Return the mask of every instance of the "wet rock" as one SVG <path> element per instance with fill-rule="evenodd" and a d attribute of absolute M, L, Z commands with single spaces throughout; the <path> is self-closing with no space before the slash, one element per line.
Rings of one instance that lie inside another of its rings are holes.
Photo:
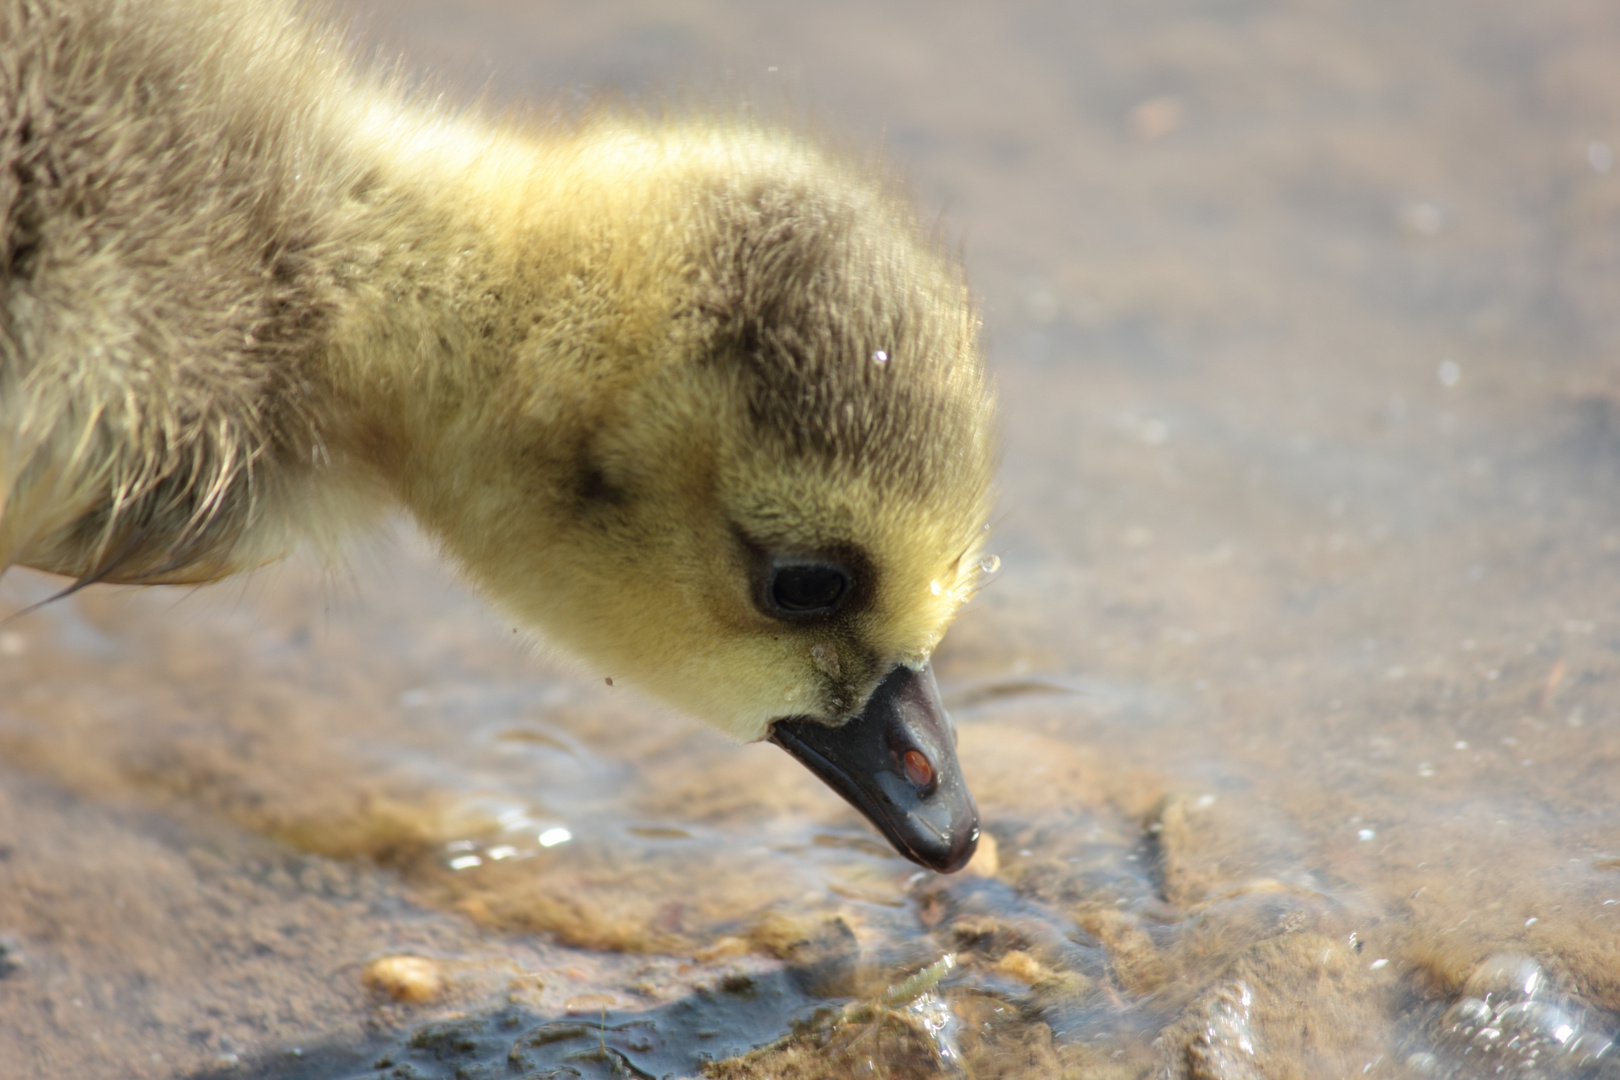
<path fill-rule="evenodd" d="M 397 955 L 380 958 L 368 965 L 362 974 L 362 984 L 372 992 L 399 1002 L 411 1004 L 423 1004 L 438 999 L 447 987 L 438 963 L 421 956 Z"/>
<path fill-rule="evenodd" d="M 1036 985 L 1053 977 L 1053 972 L 1027 952 L 1022 950 L 1014 950 L 1006 953 L 994 964 L 993 970 L 1031 986 Z"/>
<path fill-rule="evenodd" d="M 864 1022 L 845 1024 L 825 1036 L 802 1036 L 770 1049 L 708 1066 L 704 1075 L 714 1080 L 825 1080 L 829 1077 L 881 1077 L 887 1080 L 913 1080 L 962 1074 L 941 1063 L 938 1048 L 927 1032 L 894 1015 L 886 1014 Z"/>
<path fill-rule="evenodd" d="M 1076 922 L 1107 948 L 1111 968 L 1122 988 L 1134 994 L 1154 993 L 1166 985 L 1172 977 L 1171 968 L 1137 917 L 1112 906 L 1094 904 L 1082 906 L 1076 913 Z"/>
<path fill-rule="evenodd" d="M 1031 994 L 1027 1001 L 1032 1007 L 1045 1009 L 1086 999 L 1096 991 L 1096 984 L 1091 978 L 1063 964 L 1060 958 L 1053 957 L 1054 963 L 1043 962 L 1037 955 L 1021 950 L 1015 950 L 1006 953 L 992 964 L 986 965 L 984 970 L 1015 983 L 1021 983 L 1030 988 Z"/>
<path fill-rule="evenodd" d="M 750 936 L 755 944 L 788 963 L 794 981 L 805 993 L 819 997 L 846 997 L 855 994 L 859 977 L 860 947 L 852 929 L 842 918 L 815 920 L 796 919 L 789 916 L 771 916 L 759 923 Z"/>
<path fill-rule="evenodd" d="M 1364 1067 L 1388 1054 L 1383 1043 L 1387 1035 L 1385 982 L 1368 969 L 1358 955 L 1335 939 L 1315 934 L 1293 934 L 1263 942 L 1240 955 L 1158 1040 L 1165 1076 L 1171 1080 L 1306 1080 L 1316 1077 L 1362 1075 Z"/>
<path fill-rule="evenodd" d="M 1303 845 L 1292 824 L 1243 795 L 1206 793 L 1176 793 L 1166 796 L 1147 820 L 1147 832 L 1157 853 L 1157 874 L 1163 898 L 1177 906 L 1190 907 L 1242 891 L 1292 892 L 1301 895 L 1318 893 L 1309 880 L 1299 880 Z"/>
<path fill-rule="evenodd" d="M 869 1000 L 853 1003 L 837 1010 L 823 1011 L 816 1020 L 788 1037 L 736 1059 L 715 1064 L 705 1074 L 718 1080 L 787 1080 L 826 1076 L 885 1077 L 894 1080 L 940 1076 L 969 1077 L 957 1039 L 962 1025 L 954 1010 L 937 992 L 938 981 L 956 966 L 956 957 L 947 955 Z"/>
<path fill-rule="evenodd" d="M 1216 988 L 1200 1002 L 1200 1028 L 1192 1038 L 1186 1050 L 1189 1080 L 1264 1080 L 1256 1061 L 1256 1042 L 1251 1013 L 1254 993 L 1246 983 L 1238 981 Z"/>
<path fill-rule="evenodd" d="M 481 1050 L 487 1022 L 481 1018 L 459 1018 L 428 1025 L 419 1029 L 412 1034 L 407 1045 L 413 1050 L 428 1052 L 434 1059 L 442 1061 L 476 1054 Z"/>

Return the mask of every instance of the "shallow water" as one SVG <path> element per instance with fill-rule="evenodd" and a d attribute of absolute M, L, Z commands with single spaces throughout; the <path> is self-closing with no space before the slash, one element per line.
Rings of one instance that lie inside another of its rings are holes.
<path fill-rule="evenodd" d="M 490 3 L 406 3 L 362 16 L 357 33 L 471 88 L 574 105 L 602 87 L 645 96 L 696 84 L 699 97 L 799 112 L 858 147 L 881 144 L 963 239 L 1008 417 L 999 578 L 967 610 L 936 659 L 996 858 L 950 879 L 918 874 L 786 754 L 735 746 L 588 676 L 559 674 L 530 657 L 406 527 L 331 576 L 305 562 L 193 592 L 96 589 L 0 627 L 0 1060 L 18 1077 L 689 1075 L 711 1060 L 716 1076 L 1620 1077 L 1620 689 L 1620 440 L 1613 363 L 1620 341 L 1620 9 L 1602 2 L 1034 4 L 655 4 L 566 11 Z M 398 953 L 434 958 L 447 988 L 427 1004 L 398 1003 L 365 987 L 368 963 Z M 0 585 L 7 610 L 47 597 L 57 582 L 13 572 Z M 933 988 L 898 985 L 950 953 L 957 963 Z"/>

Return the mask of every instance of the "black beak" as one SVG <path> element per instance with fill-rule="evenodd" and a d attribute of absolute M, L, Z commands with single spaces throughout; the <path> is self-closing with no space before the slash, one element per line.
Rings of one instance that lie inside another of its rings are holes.
<path fill-rule="evenodd" d="M 786 718 L 773 722 L 770 740 L 785 749 L 865 815 L 889 839 L 898 852 L 920 865 L 945 873 L 960 869 L 973 855 L 980 834 L 977 809 L 962 777 L 955 750 L 955 730 L 943 707 L 930 665 L 917 670 L 896 666 L 876 688 L 863 712 L 837 727 L 809 718 Z"/>

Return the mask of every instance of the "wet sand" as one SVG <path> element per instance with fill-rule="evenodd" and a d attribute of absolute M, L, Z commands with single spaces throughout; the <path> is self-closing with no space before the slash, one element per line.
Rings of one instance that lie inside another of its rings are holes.
<path fill-rule="evenodd" d="M 1620 1077 L 1620 813 L 1620 396 L 1620 9 L 1598 2 L 1017 5 L 642 3 L 568 12 L 491 1 L 357 8 L 356 34 L 451 88 L 569 111 L 599 92 L 733 103 L 803 117 L 852 148 L 881 148 L 964 244 L 1006 410 L 999 578 L 969 606 L 936 659 L 996 857 L 949 879 L 919 874 L 780 750 L 735 746 L 626 692 L 529 656 L 406 525 L 329 571 L 305 560 L 197 591 L 96 589 L 0 626 L 0 1075 L 24 1078 L 697 1075 L 728 1077 Z M 367 966 L 389 955 L 430 958 L 444 987 L 424 1002 L 395 1001 Z M 0 581 L 0 611 L 42 600 L 61 583 L 16 570 Z M 897 985 L 953 953 L 936 986 Z"/>

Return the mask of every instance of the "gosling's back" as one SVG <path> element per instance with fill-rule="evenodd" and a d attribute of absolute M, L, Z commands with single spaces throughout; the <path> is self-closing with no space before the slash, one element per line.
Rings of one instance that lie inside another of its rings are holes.
<path fill-rule="evenodd" d="M 366 147 L 359 112 L 393 100 L 386 87 L 351 69 L 332 40 L 294 19 L 285 5 L 186 0 L 158 4 L 111 0 L 0 0 L 0 568 L 19 560 L 79 577 L 107 574 L 125 580 L 200 580 L 272 557 L 292 541 L 293 519 L 319 532 L 332 500 L 321 486 L 299 490 L 305 468 L 320 468 L 325 424 L 320 352 L 335 305 L 390 251 L 426 244 L 429 230 L 383 205 L 376 147 Z M 288 525 L 257 534 L 257 524 L 285 520 Z"/>

